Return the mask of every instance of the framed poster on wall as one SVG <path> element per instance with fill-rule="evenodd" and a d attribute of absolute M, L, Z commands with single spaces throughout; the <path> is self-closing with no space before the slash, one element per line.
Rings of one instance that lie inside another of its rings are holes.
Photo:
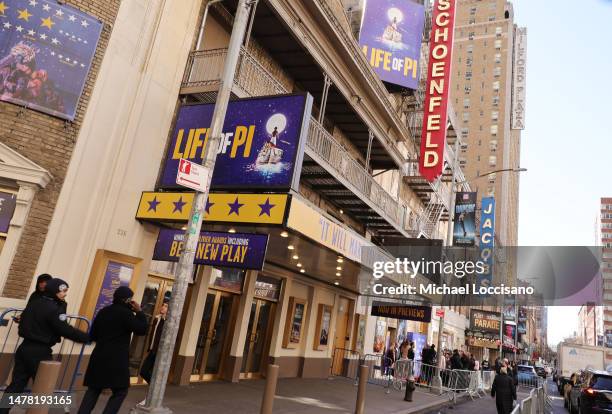
<path fill-rule="evenodd" d="M 81 306 L 80 314 L 92 320 L 100 309 L 112 303 L 114 291 L 120 286 L 129 286 L 133 291 L 137 283 L 136 276 L 138 273 L 142 259 L 104 250 L 98 250 L 92 266 L 85 293 Z"/>
<path fill-rule="evenodd" d="M 301 342 L 305 316 L 306 312 L 307 304 L 306 300 L 294 297 L 290 297 L 286 323 L 283 341 L 283 347 L 291 349 L 298 348 Z"/>
<path fill-rule="evenodd" d="M 316 327 L 315 331 L 316 335 L 314 341 L 314 350 L 324 350 L 328 349 L 330 328 L 332 312 L 332 307 L 328 305 L 323 304 L 319 304 L 318 309 Z"/>

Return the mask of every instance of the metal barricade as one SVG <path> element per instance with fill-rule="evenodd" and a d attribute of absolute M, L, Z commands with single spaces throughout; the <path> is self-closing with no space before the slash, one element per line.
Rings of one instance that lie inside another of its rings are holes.
<path fill-rule="evenodd" d="M 403 390 L 407 381 L 413 376 L 413 369 L 414 371 L 413 361 L 408 359 L 400 359 L 394 363 L 393 372 L 393 376 L 392 383 L 394 388 L 399 391 Z"/>
<path fill-rule="evenodd" d="M 537 376 L 527 375 L 519 375 L 518 378 L 518 385 L 527 388 L 538 388 L 543 386 L 543 379 Z"/>
<path fill-rule="evenodd" d="M 332 357 L 332 363 L 330 369 L 330 377 L 338 376 L 348 378 L 357 381 L 359 371 L 359 367 L 361 359 L 361 354 L 354 350 L 339 348 L 335 348 Z"/>
<path fill-rule="evenodd" d="M 495 371 L 481 371 L 482 373 L 482 389 L 486 391 L 490 391 L 492 386 L 492 384 L 496 374 Z"/>
<path fill-rule="evenodd" d="M 393 361 L 389 358 L 382 355 L 372 354 L 366 354 L 363 359 L 363 364 L 369 367 L 368 373 L 369 371 L 368 383 L 376 385 L 380 385 L 386 387 L 386 393 L 390 393 L 390 389 L 392 385 L 394 368 L 393 367 Z"/>
<path fill-rule="evenodd" d="M 55 393 L 68 394 L 72 393 L 78 378 L 84 374 L 81 371 L 81 362 L 86 344 L 82 344 L 76 343 L 68 339 L 62 338 L 61 342 L 57 345 L 53 347 L 53 360 L 60 362 L 62 365 Z M 8 368 L 2 372 L 2 386 L 0 386 L 0 390 L 4 390 L 11 379 L 14 362 L 14 355 L 18 347 L 22 340 L 17 334 L 19 319 L 23 309 L 13 308 L 9 308 L 0 313 L 0 326 L 6 328 L 0 351 L 1 358 L 9 358 L 2 361 L 2 365 Z M 91 324 L 87 318 L 75 315 L 67 315 L 67 322 L 77 328 L 88 332 Z M 9 345 L 11 337 L 15 339 L 14 345 Z"/>

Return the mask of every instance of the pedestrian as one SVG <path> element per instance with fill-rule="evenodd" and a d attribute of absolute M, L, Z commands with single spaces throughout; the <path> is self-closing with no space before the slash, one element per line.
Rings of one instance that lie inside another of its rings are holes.
<path fill-rule="evenodd" d="M 511 366 L 511 372 L 510 376 L 512 377 L 514 385 L 517 386 L 518 386 L 518 369 L 515 361 L 512 361 Z"/>
<path fill-rule="evenodd" d="M 45 273 L 38 276 L 35 289 L 32 293 L 28 299 L 28 304 L 34 300 L 43 297 L 46 285 L 47 285 L 48 281 L 52 279 L 51 275 Z"/>
<path fill-rule="evenodd" d="M 484 361 L 483 359 L 481 366 L 483 371 L 488 371 L 490 367 L 489 365 L 489 361 L 485 359 Z"/>
<path fill-rule="evenodd" d="M 517 399 L 516 388 L 511 377 L 507 375 L 507 367 L 502 367 L 500 370 L 500 374 L 495 376 L 491 390 L 491 396 L 496 398 L 496 406 L 498 414 L 511 414 L 513 407 L 513 402 Z"/>
<path fill-rule="evenodd" d="M 143 363 L 140 372 L 140 376 L 148 383 L 150 383 L 151 379 L 157 352 L 161 338 L 162 330 L 165 322 L 168 309 L 168 303 L 164 302 L 161 307 L 159 315 L 154 317 L 151 327 L 151 336 L 148 348 L 148 354 Z"/>
<path fill-rule="evenodd" d="M 469 358 L 467 354 L 463 350 L 461 353 L 461 363 L 462 367 L 461 369 L 465 370 L 469 370 Z"/>
<path fill-rule="evenodd" d="M 408 352 L 408 359 L 413 360 L 415 359 L 415 354 L 414 350 L 415 344 L 414 342 L 410 342 L 410 346 Z"/>
<path fill-rule="evenodd" d="M 451 364 L 451 369 L 454 370 L 459 370 L 463 369 L 463 366 L 461 361 L 461 357 L 457 349 L 455 349 L 452 356 L 450 360 Z"/>
<path fill-rule="evenodd" d="M 68 283 L 61 279 L 56 278 L 47 280 L 43 296 L 33 300 L 26 307 L 21 316 L 18 331 L 19 336 L 24 339 L 15 352 L 12 376 L 12 381 L 6 389 L 4 399 L 7 394 L 22 393 L 27 385 L 29 380 L 35 377 L 40 361 L 52 360 L 52 347 L 64 337 L 80 343 L 85 343 L 89 341 L 88 334 L 73 327 L 67 322 L 65 298 L 69 288 Z M 0 413 L 8 413 L 11 408 L 1 408 Z"/>
<path fill-rule="evenodd" d="M 139 304 L 133 301 L 133 293 L 131 289 L 125 286 L 121 286 L 114 291 L 112 304 L 101 309 L 94 320 L 91 331 L 91 339 L 97 343 L 91 355 L 84 379 L 84 385 L 88 387 L 80 406 L 78 414 L 88 414 L 92 412 L 103 389 L 111 389 L 112 393 L 103 412 L 105 414 L 112 414 L 118 412 L 127 394 L 130 383 L 129 362 L 129 347 L 132 334 L 139 336 L 145 335 L 147 330 L 147 319 Z"/>
<path fill-rule="evenodd" d="M 397 360 L 396 345 L 395 341 L 391 341 L 389 348 L 385 352 L 383 364 L 384 368 L 385 375 L 393 375 L 393 370 L 392 368 L 396 360 Z"/>
<path fill-rule="evenodd" d="M 480 362 L 478 360 L 474 360 L 474 371 L 480 371 L 481 367 L 480 366 Z"/>
<path fill-rule="evenodd" d="M 473 354 L 469 354 L 468 365 L 468 370 L 473 371 L 477 370 L 476 369 L 476 362 L 474 357 Z"/>

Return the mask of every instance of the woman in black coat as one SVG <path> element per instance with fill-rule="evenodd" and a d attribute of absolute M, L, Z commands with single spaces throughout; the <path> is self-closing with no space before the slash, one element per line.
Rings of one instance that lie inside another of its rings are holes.
<path fill-rule="evenodd" d="M 147 330 L 147 320 L 139 305 L 132 300 L 133 296 L 132 290 L 123 286 L 115 290 L 112 304 L 100 310 L 94 320 L 90 335 L 91 340 L 97 343 L 91 355 L 83 384 L 88 387 L 78 412 L 80 414 L 87 414 L 92 411 L 102 390 L 110 388 L 114 394 L 109 398 L 103 414 L 117 413 L 127 394 L 130 383 L 129 362 L 129 347 L 132 334 L 140 336 L 145 335 Z"/>
<path fill-rule="evenodd" d="M 503 366 L 500 370 L 500 374 L 496 375 L 491 388 L 491 396 L 496 398 L 497 414 L 511 414 L 513 407 L 513 401 L 517 400 L 516 388 L 511 377 L 507 373 L 507 368 Z"/>

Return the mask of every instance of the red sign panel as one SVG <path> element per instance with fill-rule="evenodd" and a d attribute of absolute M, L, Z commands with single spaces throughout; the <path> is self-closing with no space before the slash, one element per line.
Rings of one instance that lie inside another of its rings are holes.
<path fill-rule="evenodd" d="M 430 38 L 430 45 L 426 95 L 424 105 L 424 115 L 422 132 L 419 171 L 422 176 L 431 182 L 441 175 L 444 161 L 444 151 L 446 136 L 447 114 L 451 76 L 451 69 L 456 0 L 437 0 L 433 8 L 432 27 Z"/>
<path fill-rule="evenodd" d="M 436 312 L 436 316 L 441 318 L 445 316 L 445 312 L 444 309 L 437 309 Z"/>

